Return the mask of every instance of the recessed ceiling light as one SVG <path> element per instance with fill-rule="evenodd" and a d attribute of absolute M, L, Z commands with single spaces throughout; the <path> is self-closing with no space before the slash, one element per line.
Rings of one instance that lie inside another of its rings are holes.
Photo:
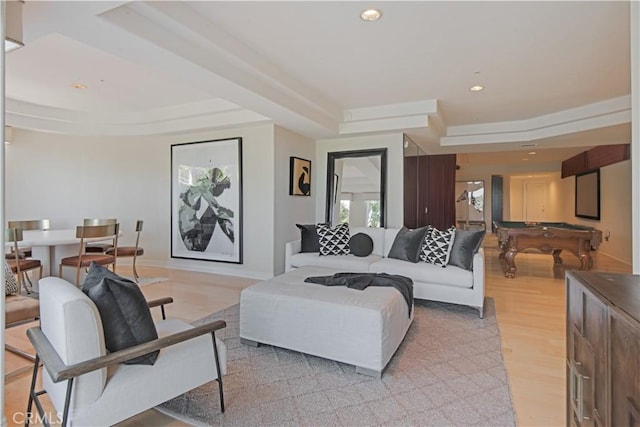
<path fill-rule="evenodd" d="M 526 158 L 521 159 L 524 161 L 528 161 L 530 159 Z"/>
<path fill-rule="evenodd" d="M 469 90 L 473 92 L 478 92 L 484 90 L 484 86 L 480 85 L 475 85 L 469 88 Z"/>
<path fill-rule="evenodd" d="M 76 83 L 72 84 L 72 87 L 76 89 L 87 89 L 87 86 L 83 84 L 79 83 Z"/>
<path fill-rule="evenodd" d="M 531 155 L 535 155 L 538 154 L 534 151 L 532 151 L 527 154 Z"/>
<path fill-rule="evenodd" d="M 361 19 L 365 21 L 376 21 L 381 18 L 381 13 L 379 10 L 375 9 L 368 9 L 363 11 L 360 15 Z"/>

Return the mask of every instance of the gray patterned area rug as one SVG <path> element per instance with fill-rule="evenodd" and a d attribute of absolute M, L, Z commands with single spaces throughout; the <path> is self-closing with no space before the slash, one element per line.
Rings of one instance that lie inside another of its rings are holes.
<path fill-rule="evenodd" d="M 220 414 L 217 383 L 212 382 L 160 405 L 157 410 L 195 425 L 292 426 L 514 426 L 516 422 L 501 350 L 500 333 L 497 325 L 493 300 L 488 298 L 484 319 L 479 319 L 477 310 L 461 306 L 431 302 L 416 302 L 414 320 L 403 342 L 390 362 L 381 379 L 356 374 L 353 366 L 266 345 L 254 348 L 239 343 L 239 305 L 234 306 L 196 322 L 224 319 L 228 325 L 221 336 L 228 348 L 228 374 L 223 377 L 226 411 Z"/>

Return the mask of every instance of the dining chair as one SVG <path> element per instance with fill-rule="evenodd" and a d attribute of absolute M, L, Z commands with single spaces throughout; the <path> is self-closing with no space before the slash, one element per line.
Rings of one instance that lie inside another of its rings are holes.
<path fill-rule="evenodd" d="M 97 242 L 95 243 L 88 243 L 85 248 L 85 252 L 90 253 L 105 253 L 109 249 L 113 248 L 113 244 L 101 242 Z M 85 218 L 82 225 L 87 226 L 106 225 L 115 224 L 118 222 L 116 218 Z"/>
<path fill-rule="evenodd" d="M 39 299 L 26 296 L 20 294 L 20 285 L 17 283 L 13 273 L 6 259 L 4 264 L 5 282 L 5 329 L 21 325 L 38 320 L 39 316 Z M 27 359 L 34 363 L 35 356 L 11 344 L 7 341 L 8 335 L 5 333 L 5 350 Z M 4 375 L 13 374 L 19 374 L 22 370 L 7 372 Z"/>
<path fill-rule="evenodd" d="M 19 228 L 7 228 L 5 234 L 5 238 L 6 242 L 13 243 L 13 259 L 6 259 L 7 263 L 11 269 L 12 273 L 16 275 L 19 284 L 21 288 L 24 288 L 28 295 L 34 292 L 25 284 L 26 272 L 37 269 L 39 270 L 39 279 L 42 279 L 42 265 L 41 260 L 29 258 L 21 258 L 20 253 L 20 249 L 18 243 L 23 240 L 23 230 Z"/>
<path fill-rule="evenodd" d="M 98 253 L 85 253 L 86 243 L 86 239 L 95 238 L 111 239 L 113 248 L 117 248 L 117 244 L 119 231 L 119 223 L 104 225 L 85 225 L 76 227 L 76 238 L 80 239 L 80 243 L 79 252 L 77 256 L 66 257 L 61 260 L 59 268 L 59 277 L 62 277 L 63 266 L 76 268 L 76 285 L 80 287 L 80 273 L 82 268 L 88 268 L 91 262 L 93 261 L 100 265 L 105 266 L 112 265 L 112 268 L 115 272 L 115 267 L 117 255 L 117 250 L 115 255 L 109 255 Z"/>
<path fill-rule="evenodd" d="M 136 260 L 138 256 L 142 256 L 144 253 L 144 248 L 140 247 L 140 236 L 143 226 L 143 220 L 137 220 L 136 225 L 136 239 L 135 246 L 118 246 L 117 249 L 113 247 L 105 251 L 105 254 L 120 257 L 133 257 L 132 266 L 134 278 L 137 284 L 139 277 L 136 268 Z M 115 271 L 115 265 L 114 268 Z"/>
<path fill-rule="evenodd" d="M 24 220 L 8 221 L 7 228 L 15 228 L 25 230 L 50 230 L 50 223 L 49 219 L 40 219 L 38 220 Z M 30 247 L 24 247 L 20 249 L 20 258 L 28 258 L 32 256 L 32 252 Z M 12 254 L 6 254 L 9 259 L 13 258 Z"/>

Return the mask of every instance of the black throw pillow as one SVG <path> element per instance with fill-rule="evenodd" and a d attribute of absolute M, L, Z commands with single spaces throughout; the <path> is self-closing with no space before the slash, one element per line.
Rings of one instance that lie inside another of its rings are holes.
<path fill-rule="evenodd" d="M 96 263 L 92 261 L 87 271 L 84 282 L 81 288 L 86 293 L 87 290 L 98 284 L 106 277 L 116 280 L 125 281 L 135 283 L 131 280 L 123 277 L 113 272 L 107 268 Z"/>
<path fill-rule="evenodd" d="M 453 265 L 471 271 L 473 268 L 473 257 L 478 251 L 485 235 L 485 230 L 476 230 L 478 231 L 456 229 L 455 236 L 448 263 L 449 265 Z"/>
<path fill-rule="evenodd" d="M 373 250 L 373 241 L 370 236 L 364 233 L 358 233 L 350 237 L 349 244 L 350 252 L 358 257 L 365 257 L 371 254 Z"/>
<path fill-rule="evenodd" d="M 419 255 L 422 247 L 422 243 L 426 235 L 430 228 L 428 226 L 412 230 L 404 227 L 399 231 L 395 238 L 387 258 L 392 258 L 417 263 L 419 260 Z"/>
<path fill-rule="evenodd" d="M 138 285 L 132 282 L 115 279 L 111 277 L 104 277 L 99 283 L 87 288 L 85 284 L 83 291 L 96 305 L 101 317 L 104 333 L 106 347 L 110 352 L 114 352 L 157 339 L 158 335 L 149 307 Z M 130 364 L 154 365 L 160 351 L 158 350 L 122 363 Z"/>
<path fill-rule="evenodd" d="M 316 224 L 295 224 L 300 229 L 301 235 L 301 253 L 315 252 L 319 252 L 320 248 L 318 235 L 316 229 Z"/>

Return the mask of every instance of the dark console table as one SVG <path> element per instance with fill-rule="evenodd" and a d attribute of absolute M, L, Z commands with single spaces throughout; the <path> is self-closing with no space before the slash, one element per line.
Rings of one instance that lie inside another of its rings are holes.
<path fill-rule="evenodd" d="M 567 350 L 566 354 L 567 386 L 567 426 L 636 426 L 640 426 L 640 276 L 623 274 L 576 271 L 566 272 L 566 307 L 567 313 L 566 336 Z"/>

